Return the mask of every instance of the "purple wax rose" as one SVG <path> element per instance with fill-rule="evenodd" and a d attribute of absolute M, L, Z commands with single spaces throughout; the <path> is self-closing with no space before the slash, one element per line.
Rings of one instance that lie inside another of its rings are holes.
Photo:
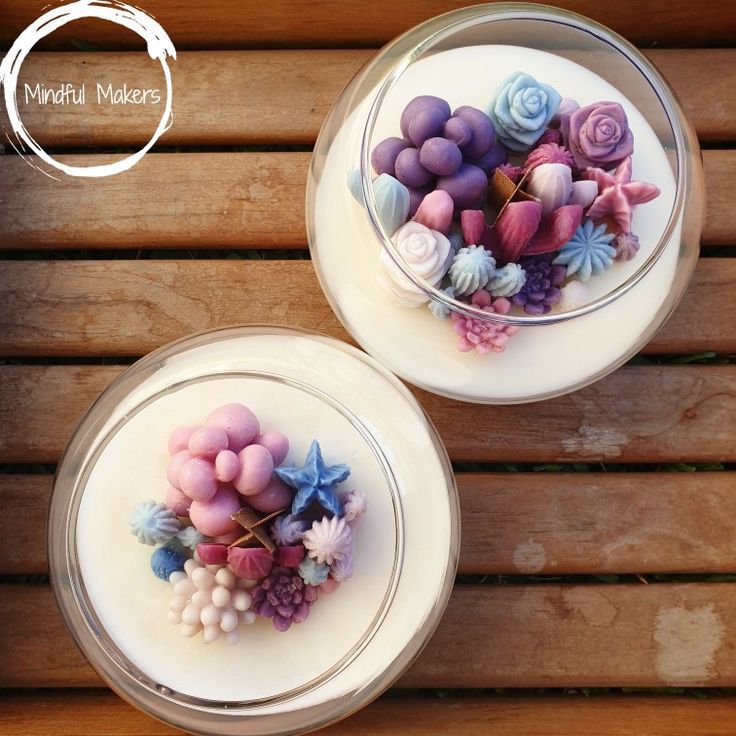
<path fill-rule="evenodd" d="M 614 167 L 633 153 L 634 142 L 623 107 L 619 103 L 603 101 L 592 104 L 575 111 L 567 117 L 562 117 L 560 129 L 563 136 L 563 140 L 570 151 L 578 168 L 596 167 L 608 170 Z"/>

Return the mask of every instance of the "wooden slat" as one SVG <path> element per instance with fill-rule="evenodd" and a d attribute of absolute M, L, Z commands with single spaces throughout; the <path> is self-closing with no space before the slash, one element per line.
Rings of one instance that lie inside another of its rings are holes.
<path fill-rule="evenodd" d="M 669 736 L 731 736 L 736 702 L 733 698 L 712 696 L 705 700 L 684 696 L 608 696 L 466 697 L 452 696 L 442 698 L 392 695 L 385 696 L 351 717 L 326 729 L 325 736 L 383 736 L 387 733 L 403 736 L 425 736 L 429 734 L 447 734 L 451 736 L 554 736 L 621 736 L 665 734 Z M 0 697 L 0 723 L 4 736 L 77 736 L 81 733 L 103 736 L 168 736 L 181 733 L 146 716 L 109 691 L 49 691 L 9 694 Z"/>
<path fill-rule="evenodd" d="M 506 573 L 735 572 L 736 542 L 732 539 L 730 524 L 736 510 L 733 473 L 697 474 L 670 473 L 666 474 L 499 474 L 459 475 L 464 534 L 460 562 L 461 573 Z M 44 573 L 47 569 L 44 528 L 51 481 L 50 476 L 0 475 L 0 574 Z"/>
<path fill-rule="evenodd" d="M 453 401 L 418 390 L 413 391 L 433 419 L 453 461 L 544 462 L 560 461 L 652 463 L 669 462 L 730 462 L 736 460 L 736 447 L 732 441 L 736 430 L 736 366 L 629 366 L 576 393 L 540 403 L 492 408 Z M 41 463 L 57 461 L 75 423 L 90 404 L 122 369 L 116 366 L 30 365 L 0 365 L 0 462 Z"/>
<path fill-rule="evenodd" d="M 304 221 L 304 189 L 310 153 L 179 153 L 175 154 L 149 154 L 131 170 L 106 178 L 62 177 L 59 181 L 42 175 L 17 156 L 0 156 L 0 210 L 0 248 L 11 249 L 219 247 L 291 248 L 304 247 L 306 240 Z M 736 160 L 736 150 L 704 151 L 708 194 L 708 207 L 703 236 L 704 244 L 736 244 L 736 191 L 730 184 Z M 106 155 L 58 157 L 76 165 L 103 164 L 121 156 Z"/>
<path fill-rule="evenodd" d="M 732 532 L 732 520 L 736 515 L 735 473 L 594 473 L 539 473 L 459 474 L 458 481 L 461 502 L 463 535 L 459 566 L 459 573 L 530 574 L 736 572 L 736 540 Z M 52 476 L 34 475 L 0 475 L 0 574 L 46 573 L 47 565 L 44 529 Z"/>
<path fill-rule="evenodd" d="M 260 144 L 265 143 L 298 144 L 312 143 L 327 112 L 347 82 L 374 52 L 370 50 L 304 50 L 296 51 L 184 52 L 178 56 L 173 70 L 174 125 L 161 137 L 159 144 L 176 146 Z M 103 53 L 33 53 L 23 64 L 19 87 L 22 114 L 25 125 L 42 145 L 49 147 L 108 146 L 140 146 L 146 143 L 158 122 L 164 104 L 126 105 L 98 104 L 96 84 L 164 90 L 161 69 L 144 54 L 132 52 Z M 671 49 L 646 52 L 673 86 L 701 141 L 723 141 L 736 138 L 736 98 L 730 93 L 736 84 L 736 49 Z M 64 84 L 85 85 L 86 101 L 84 105 L 40 105 L 31 98 L 25 103 L 24 82 L 32 87 L 41 82 L 50 90 Z M 7 118 L 0 112 L 0 123 L 5 124 Z"/>
<path fill-rule="evenodd" d="M 0 356 L 140 356 L 162 344 L 192 332 L 234 323 L 268 323 L 278 319 L 293 326 L 322 332 L 343 340 L 351 340 L 328 306 L 309 261 L 199 260 L 43 261 L 0 261 Z M 643 352 L 650 354 L 688 354 L 709 351 L 725 354 L 736 353 L 736 290 L 736 259 L 700 259 L 692 282 L 679 308 Z"/>
<path fill-rule="evenodd" d="M 465 0 L 406 0 L 400 3 L 384 0 L 368 4 L 355 0 L 340 3 L 338 13 L 332 0 L 276 0 L 266 3 L 250 3 L 246 14 L 235 12 L 231 3 L 220 1 L 203 5 L 195 0 L 148 0 L 144 9 L 157 18 L 178 48 L 229 48 L 326 46 L 341 47 L 355 45 L 378 46 L 414 25 L 435 15 L 467 5 Z M 733 15 L 730 0 L 703 0 L 695 5 L 683 0 L 648 0 L 646 7 L 646 22 L 642 22 L 642 8 L 634 4 L 623 4 L 614 0 L 556 0 L 551 4 L 587 15 L 609 26 L 637 44 L 664 46 L 728 45 L 733 44 Z M 72 40 L 84 40 L 106 48 L 142 48 L 141 40 L 117 26 L 99 22 L 78 22 L 57 31 L 43 43 L 43 47 L 68 49 Z M 46 6 L 45 0 L 6 0 L 3 4 L 3 24 L 0 28 L 0 45 L 8 46 L 23 28 L 40 16 Z"/>
<path fill-rule="evenodd" d="M 579 687 L 736 686 L 736 658 L 732 647 L 736 636 L 736 584 L 661 584 L 565 586 L 541 585 L 456 586 L 447 610 L 431 642 L 398 685 L 411 688 L 548 687 Z M 101 682 L 73 643 L 54 604 L 50 588 L 43 586 L 7 586 L 3 590 L 3 605 L 0 609 L 0 630 L 14 632 L 0 640 L 3 667 L 0 671 L 0 687 L 97 687 Z"/>

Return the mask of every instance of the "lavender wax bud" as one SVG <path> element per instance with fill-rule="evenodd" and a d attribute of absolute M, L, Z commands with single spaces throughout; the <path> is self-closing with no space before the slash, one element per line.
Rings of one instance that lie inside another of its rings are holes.
<path fill-rule="evenodd" d="M 408 142 L 401 138 L 395 137 L 389 137 L 377 144 L 373 150 L 371 156 L 371 163 L 377 174 L 388 174 L 395 177 L 395 162 L 399 153 L 410 145 Z"/>

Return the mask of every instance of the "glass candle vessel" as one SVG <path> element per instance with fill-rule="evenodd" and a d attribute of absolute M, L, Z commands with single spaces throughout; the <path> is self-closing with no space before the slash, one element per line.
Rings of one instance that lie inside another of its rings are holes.
<path fill-rule="evenodd" d="M 60 609 L 76 641 L 97 672 L 120 695 L 144 711 L 183 730 L 204 734 L 294 734 L 326 725 L 359 709 L 387 688 L 413 661 L 435 628 L 449 598 L 457 563 L 459 528 L 457 492 L 448 457 L 432 425 L 404 385 L 361 351 L 323 336 L 274 327 L 240 327 L 207 332 L 165 346 L 129 368 L 99 398 L 77 428 L 59 466 L 51 501 L 48 536 L 51 579 Z M 161 499 L 166 489 L 167 439 L 173 427 L 200 422 L 214 408 L 229 402 L 243 402 L 260 418 L 262 431 L 282 430 L 291 442 L 286 465 L 300 465 L 313 438 L 318 438 L 327 461 L 345 461 L 353 469 L 348 486 L 363 491 L 369 505 L 355 536 L 354 575 L 337 590 L 318 599 L 306 619 L 282 633 L 260 616 L 251 626 L 240 626 L 240 639 L 234 646 L 222 637 L 208 644 L 201 635 L 186 639 L 167 618 L 172 585 L 151 573 L 151 547 L 138 543 L 127 523 L 132 507 L 149 499 Z"/>
<path fill-rule="evenodd" d="M 349 83 L 323 125 L 312 159 L 307 189 L 307 226 L 313 263 L 324 292 L 336 314 L 357 342 L 389 369 L 412 384 L 438 394 L 479 403 L 519 403 L 543 399 L 573 391 L 610 373 L 649 341 L 674 309 L 687 285 L 698 256 L 704 204 L 703 171 L 697 140 L 669 86 L 644 56 L 617 34 L 582 16 L 543 6 L 515 3 L 467 7 L 419 25 L 381 50 Z M 654 183 L 662 191 L 655 200 L 635 209 L 631 230 L 639 236 L 640 250 L 632 260 L 616 260 L 608 270 L 589 279 L 575 297 L 564 299 L 546 314 L 527 314 L 518 309 L 491 315 L 477 306 L 457 299 L 424 280 L 404 259 L 380 220 L 370 156 L 377 143 L 390 136 L 400 136 L 399 120 L 406 103 L 420 95 L 433 95 L 448 100 L 451 110 L 466 104 L 488 112 L 492 95 L 502 81 L 518 70 L 527 73 L 583 106 L 603 100 L 619 103 L 625 110 L 634 139 L 633 179 Z M 431 315 L 428 305 L 444 316 L 454 313 L 487 324 L 518 328 L 501 353 L 459 352 L 452 326 Z M 422 303 L 414 309 L 397 304 L 380 282 L 380 260 L 402 275 Z"/>

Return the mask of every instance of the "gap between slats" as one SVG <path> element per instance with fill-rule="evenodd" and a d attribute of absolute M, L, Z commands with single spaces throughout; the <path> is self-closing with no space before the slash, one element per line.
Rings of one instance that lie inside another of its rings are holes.
<path fill-rule="evenodd" d="M 424 736 L 438 734 L 470 736 L 557 736 L 627 736 L 656 733 L 671 736 L 732 736 L 734 699 L 721 696 L 711 696 L 705 699 L 684 696 L 600 695 L 589 697 L 578 695 L 459 696 L 454 694 L 443 697 L 393 693 L 379 699 L 362 711 L 320 732 L 327 736 Z M 148 717 L 109 691 L 37 691 L 0 694 L 0 723 L 4 736 L 77 736 L 81 733 L 115 736 L 146 734 L 150 736 L 175 736 L 182 733 Z"/>
<path fill-rule="evenodd" d="M 190 48 L 214 48 L 379 46 L 428 18 L 467 5 L 466 0 L 376 0 L 370 3 L 343 2 L 336 6 L 333 0 L 312 0 L 295 4 L 293 0 L 272 0 L 266 3 L 248 3 L 248 12 L 233 12 L 232 2 L 217 0 L 203 4 L 195 0 L 147 0 L 144 8 L 160 22 L 179 50 Z M 647 0 L 645 16 L 639 5 L 610 0 L 558 0 L 552 4 L 592 17 L 639 45 L 680 46 L 733 44 L 733 10 L 730 0 L 701 0 L 697 4 L 656 0 Z M 85 41 L 107 48 L 144 48 L 140 37 L 107 23 L 84 20 L 60 29 L 42 42 L 42 47 L 69 48 L 72 41 Z M 0 45 L 7 47 L 24 28 L 37 19 L 47 7 L 45 0 L 4 0 L 4 24 L 0 28 Z"/>
<path fill-rule="evenodd" d="M 502 462 L 588 462 L 629 463 L 736 462 L 736 366 L 627 366 L 586 388 L 562 397 L 528 405 L 487 407 L 450 400 L 416 389 L 412 390 L 437 427 L 453 461 Z M 28 365 L 0 365 L 0 463 L 56 463 L 74 425 L 96 397 L 122 370 L 120 366 Z"/>
<path fill-rule="evenodd" d="M 528 473 L 458 474 L 462 517 L 462 542 L 458 572 L 462 574 L 538 574 L 542 575 L 636 573 L 736 573 L 736 538 L 732 533 L 732 520 L 736 515 L 735 472 L 706 473 Z M 0 575 L 46 573 L 48 569 L 44 534 L 52 477 L 40 475 L 0 475 Z"/>
<path fill-rule="evenodd" d="M 418 660 L 397 683 L 400 688 L 644 687 L 674 686 L 731 687 L 736 685 L 736 660 L 733 656 L 733 642 L 736 638 L 736 586 L 723 584 L 579 585 L 541 585 L 456 586 L 440 625 Z M 47 586 L 6 586 L 2 588 L 3 605 L 0 609 L 0 630 L 14 634 L 0 638 L 0 687 L 94 687 L 102 684 L 71 640 Z"/>
<path fill-rule="evenodd" d="M 320 332 L 342 340 L 351 340 L 326 302 L 309 261 L 258 260 L 193 260 L 50 261 L 0 261 L 0 356 L 101 357 L 142 355 L 189 333 L 230 324 L 288 322 L 290 326 Z M 680 306 L 643 352 L 649 355 L 693 354 L 712 351 L 721 354 L 736 353 L 736 290 L 736 259 L 701 259 Z"/>
<path fill-rule="evenodd" d="M 158 146 L 179 146 L 271 144 L 313 144 L 323 119 L 347 82 L 375 52 L 370 50 L 183 52 L 173 63 L 174 124 L 159 140 Z M 24 123 L 43 147 L 140 146 L 147 142 L 161 115 L 163 103 L 139 105 L 98 104 L 96 85 L 147 89 L 164 88 L 160 66 L 143 53 L 31 53 L 23 65 L 18 90 Z M 736 139 L 736 99 L 731 92 L 736 84 L 736 49 L 651 50 L 645 53 L 671 83 L 702 143 Z M 38 83 L 51 90 L 70 82 L 76 89 L 85 84 L 85 105 L 40 105 L 31 95 L 26 104 L 25 83 L 30 86 L 30 96 Z M 5 113 L 0 113 L 0 124 L 6 124 Z"/>

